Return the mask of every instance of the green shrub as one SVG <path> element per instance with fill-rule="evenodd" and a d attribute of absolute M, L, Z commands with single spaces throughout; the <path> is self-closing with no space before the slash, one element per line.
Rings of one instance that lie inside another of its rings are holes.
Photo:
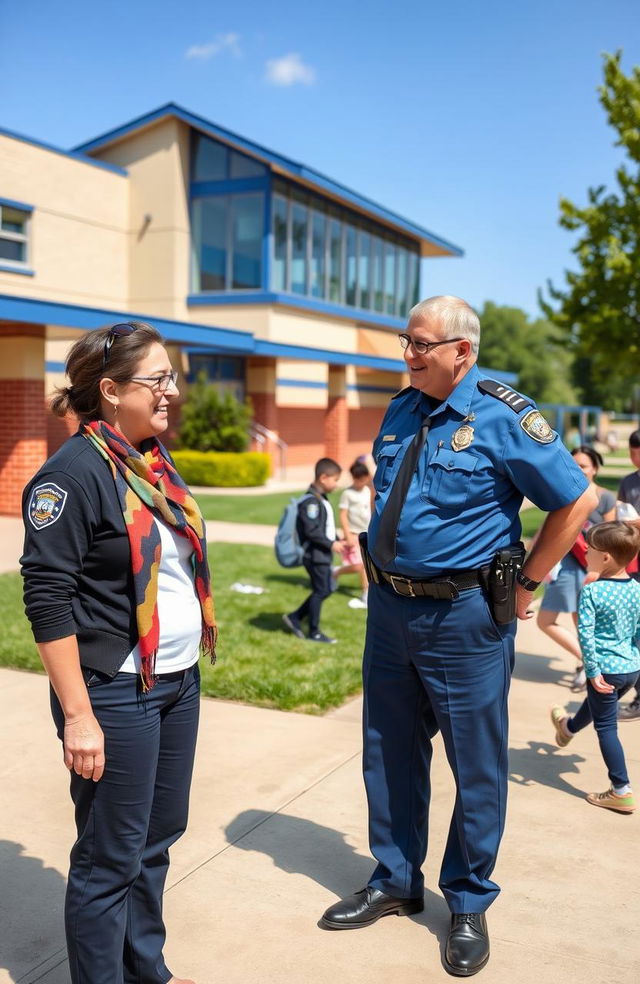
<path fill-rule="evenodd" d="M 224 452 L 205 452 L 186 450 L 176 450 L 171 452 L 177 469 L 184 481 L 191 486 L 238 487 L 260 486 L 264 484 L 270 473 L 271 460 L 269 455 L 261 452 L 230 453 Z"/>
<path fill-rule="evenodd" d="M 249 430 L 252 414 L 250 403 L 241 403 L 229 393 L 221 394 L 207 380 L 205 372 L 199 374 L 195 382 L 189 387 L 185 401 L 182 405 L 178 438 L 180 448 L 200 451 L 245 452 L 249 442 Z"/>

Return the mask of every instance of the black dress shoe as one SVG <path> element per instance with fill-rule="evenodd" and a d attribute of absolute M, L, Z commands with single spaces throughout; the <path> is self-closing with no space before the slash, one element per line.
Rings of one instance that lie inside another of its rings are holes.
<path fill-rule="evenodd" d="M 480 971 L 489 962 L 490 948 L 486 919 L 484 913 L 469 913 L 459 914 L 453 913 L 451 919 L 451 926 L 447 941 L 445 952 L 445 968 L 454 976 L 470 976 Z"/>
<path fill-rule="evenodd" d="M 329 929 L 347 929 L 358 928 L 372 924 L 381 917 L 389 914 L 408 915 L 422 911 L 424 907 L 424 898 L 409 899 L 390 896 L 377 889 L 368 886 L 362 890 L 336 903 L 327 909 L 320 921 L 323 927 Z"/>

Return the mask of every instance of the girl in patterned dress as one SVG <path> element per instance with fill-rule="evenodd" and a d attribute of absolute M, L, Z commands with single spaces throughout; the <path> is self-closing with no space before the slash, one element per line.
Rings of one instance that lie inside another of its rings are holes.
<path fill-rule="evenodd" d="M 582 587 L 578 607 L 578 634 L 588 683 L 586 699 L 573 717 L 568 716 L 562 707 L 556 705 L 550 710 L 557 745 L 564 748 L 577 733 L 593 721 L 610 780 L 610 788 L 602 793 L 589 793 L 586 798 L 590 804 L 623 813 L 634 813 L 635 805 L 622 747 L 617 732 L 617 701 L 634 686 L 640 674 L 640 653 L 638 649 L 638 637 L 640 633 L 640 584 L 628 576 L 625 569 L 640 547 L 640 530 L 625 522 L 613 521 L 594 526 L 586 532 L 588 570 L 597 575 L 597 580 Z"/>

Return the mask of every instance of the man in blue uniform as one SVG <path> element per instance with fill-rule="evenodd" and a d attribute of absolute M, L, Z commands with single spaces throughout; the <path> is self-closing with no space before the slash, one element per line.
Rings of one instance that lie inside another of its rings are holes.
<path fill-rule="evenodd" d="M 369 606 L 364 661 L 364 777 L 368 799 L 370 847 L 378 863 L 366 888 L 328 908 L 320 923 L 330 929 L 359 928 L 391 913 L 408 914 L 423 910 L 423 863 L 426 858 L 432 738 L 440 730 L 458 789 L 439 884 L 453 916 L 445 952 L 445 968 L 454 975 L 471 976 L 487 964 L 490 947 L 484 913 L 500 891 L 491 878 L 504 825 L 507 784 L 507 698 L 514 657 L 515 616 L 529 618 L 532 593 L 546 573 L 569 549 L 595 501 L 595 495 L 561 441 L 529 399 L 479 373 L 476 363 L 481 328 L 476 314 L 463 300 L 452 297 L 433 297 L 411 309 L 407 331 L 400 336 L 411 384 L 392 399 L 374 444 L 376 500 L 368 537 Z M 537 542 L 521 568 L 519 510 L 524 496 L 549 513 Z"/>

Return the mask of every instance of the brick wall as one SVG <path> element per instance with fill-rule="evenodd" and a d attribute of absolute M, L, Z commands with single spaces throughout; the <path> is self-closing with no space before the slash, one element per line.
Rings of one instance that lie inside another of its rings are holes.
<path fill-rule="evenodd" d="M 279 435 L 289 446 L 287 457 L 287 465 L 308 465 L 312 467 L 319 458 L 325 456 L 324 432 L 325 408 L 286 407 L 278 407 L 278 427 Z"/>
<path fill-rule="evenodd" d="M 0 502 L 0 515 L 20 515 L 22 489 L 47 457 L 47 430 L 43 380 L 25 379 L 3 379 L 0 384 L 2 393 L 0 404 L 0 486 L 2 490 L 2 498 Z"/>
<path fill-rule="evenodd" d="M 74 414 L 70 414 L 63 418 L 58 417 L 51 413 L 47 404 L 45 404 L 47 443 L 47 456 L 51 456 L 78 428 L 78 421 Z"/>
<path fill-rule="evenodd" d="M 349 466 L 358 456 L 370 454 L 373 442 L 378 433 L 386 407 L 366 407 L 349 411 L 348 432 L 345 457 L 345 467 Z"/>

